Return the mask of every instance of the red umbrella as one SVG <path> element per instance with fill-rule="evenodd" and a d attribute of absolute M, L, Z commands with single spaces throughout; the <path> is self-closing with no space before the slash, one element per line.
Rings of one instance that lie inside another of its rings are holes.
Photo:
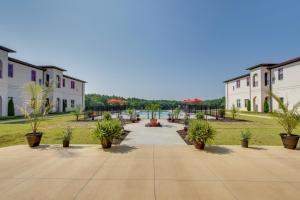
<path fill-rule="evenodd" d="M 127 103 L 127 101 L 126 100 L 118 99 L 110 99 L 106 101 L 109 103 Z"/>
<path fill-rule="evenodd" d="M 203 102 L 203 100 L 196 98 L 192 99 L 188 99 L 182 101 L 184 102 L 187 103 L 198 103 Z"/>

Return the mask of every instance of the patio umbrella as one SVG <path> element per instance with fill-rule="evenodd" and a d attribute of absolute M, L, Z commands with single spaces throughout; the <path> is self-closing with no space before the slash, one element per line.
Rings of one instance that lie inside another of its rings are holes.
<path fill-rule="evenodd" d="M 187 103 L 198 103 L 205 102 L 203 100 L 196 98 L 192 99 L 187 99 L 182 101 L 182 102 Z M 190 106 L 188 106 L 189 108 L 189 113 L 190 111 Z"/>
<path fill-rule="evenodd" d="M 111 99 L 107 100 L 108 103 L 112 103 L 121 104 L 127 103 L 127 101 L 126 100 L 118 99 Z M 120 107 L 119 110 L 118 116 L 119 118 L 120 111 Z"/>

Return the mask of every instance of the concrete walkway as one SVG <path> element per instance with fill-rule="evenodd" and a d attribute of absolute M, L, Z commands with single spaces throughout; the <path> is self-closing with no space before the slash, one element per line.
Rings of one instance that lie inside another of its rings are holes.
<path fill-rule="evenodd" d="M 130 124 L 126 125 L 125 129 L 131 131 L 127 137 L 125 138 L 121 144 L 127 145 L 146 144 L 184 144 L 185 146 L 185 143 L 177 133 L 176 131 L 180 129 L 183 129 L 183 125 L 175 123 L 170 123 L 166 120 L 164 119 L 160 119 L 159 121 L 162 125 L 162 127 L 145 127 L 145 124 L 149 122 L 150 121 L 145 119 L 137 123 Z"/>
<path fill-rule="evenodd" d="M 199 151 L 188 145 L 163 145 L 115 146 L 107 150 L 100 149 L 100 145 L 92 145 L 88 146 L 76 145 L 68 149 L 64 149 L 59 146 L 50 146 L 44 145 L 39 148 L 31 149 L 27 146 L 20 145 L 0 149 L 0 199 L 6 200 L 59 199 L 75 199 L 92 200 L 96 199 L 131 200 L 163 200 L 167 199 L 174 200 L 180 199 L 231 200 L 255 200 L 259 199 L 268 200 L 279 199 L 299 200 L 300 194 L 300 150 L 293 151 L 278 147 L 260 147 L 244 149 L 238 146 L 217 146 L 209 147 L 204 151 Z"/>

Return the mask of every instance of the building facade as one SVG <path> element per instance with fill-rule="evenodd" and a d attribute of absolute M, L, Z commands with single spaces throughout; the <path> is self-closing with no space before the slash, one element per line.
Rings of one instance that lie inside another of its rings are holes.
<path fill-rule="evenodd" d="M 243 111 L 247 111 L 247 105 L 250 104 L 250 110 L 257 112 L 263 112 L 265 102 L 267 102 L 269 106 L 270 111 L 278 109 L 278 104 L 274 99 L 269 97 L 268 92 L 271 91 L 275 94 L 280 97 L 283 102 L 288 104 L 291 109 L 300 99 L 300 57 L 295 58 L 281 63 L 265 63 L 256 65 L 247 69 L 249 73 L 224 81 L 225 85 L 225 89 L 226 109 L 230 109 L 234 106 L 238 108 Z"/>
<path fill-rule="evenodd" d="M 24 85 L 31 82 L 34 82 L 39 85 L 49 87 L 52 82 L 53 91 L 47 100 L 53 105 L 52 112 L 65 112 L 73 110 L 77 106 L 85 107 L 85 84 L 86 82 L 64 74 L 65 69 L 55 66 L 40 66 L 34 65 L 8 56 L 10 53 L 14 53 L 15 51 L 2 46 L 0 46 L 0 116 L 7 116 L 8 112 L 8 103 L 11 98 L 15 108 L 15 116 L 22 115 L 20 108 L 24 106 L 25 97 L 24 90 Z"/>

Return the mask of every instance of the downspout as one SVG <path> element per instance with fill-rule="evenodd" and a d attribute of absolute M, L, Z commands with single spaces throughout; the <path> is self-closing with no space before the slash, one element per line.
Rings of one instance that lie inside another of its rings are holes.
<path fill-rule="evenodd" d="M 267 69 L 269 70 L 269 77 L 270 81 L 269 79 L 270 83 L 269 81 L 269 88 L 271 93 L 272 91 L 272 79 L 271 70 L 272 72 L 271 68 Z M 273 103 L 272 99 L 273 99 L 270 95 L 269 99 L 270 107 L 270 112 L 273 112 L 273 104 L 272 101 Z"/>

